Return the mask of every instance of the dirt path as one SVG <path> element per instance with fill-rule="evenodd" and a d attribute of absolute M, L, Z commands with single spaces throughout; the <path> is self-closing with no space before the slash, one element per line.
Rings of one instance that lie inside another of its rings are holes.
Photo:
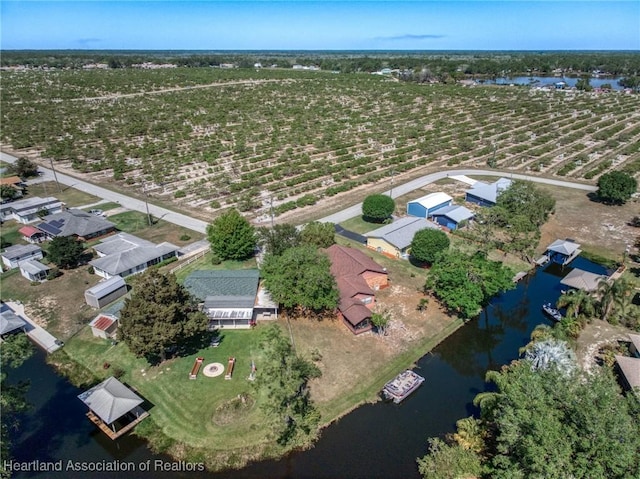
<path fill-rule="evenodd" d="M 628 341 L 628 334 L 630 330 L 624 327 L 610 324 L 602 320 L 596 319 L 585 327 L 577 341 L 576 352 L 578 363 L 584 371 L 589 372 L 596 363 L 596 355 L 601 348 L 607 344 L 612 344 L 618 341 Z"/>

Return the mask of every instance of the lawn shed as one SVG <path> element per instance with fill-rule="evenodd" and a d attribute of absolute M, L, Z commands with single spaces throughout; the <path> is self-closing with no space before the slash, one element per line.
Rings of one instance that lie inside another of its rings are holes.
<path fill-rule="evenodd" d="M 437 193 L 432 193 L 407 203 L 407 214 L 413 216 L 423 218 L 430 218 L 435 211 L 437 210 L 451 205 L 452 201 L 452 197 L 443 192 L 435 192 Z"/>
<path fill-rule="evenodd" d="M 123 278 L 119 276 L 114 276 L 106 280 L 100 282 L 96 285 L 90 288 L 85 291 L 85 300 L 88 305 L 97 308 L 101 308 L 119 298 L 127 293 L 127 286 Z"/>

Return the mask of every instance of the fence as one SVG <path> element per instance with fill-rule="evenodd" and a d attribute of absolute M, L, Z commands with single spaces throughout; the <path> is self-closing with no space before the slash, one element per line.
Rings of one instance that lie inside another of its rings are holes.
<path fill-rule="evenodd" d="M 188 259 L 184 262 L 178 265 L 170 270 L 170 273 L 174 273 L 177 271 L 201 258 L 210 251 L 210 248 L 206 248 Z"/>

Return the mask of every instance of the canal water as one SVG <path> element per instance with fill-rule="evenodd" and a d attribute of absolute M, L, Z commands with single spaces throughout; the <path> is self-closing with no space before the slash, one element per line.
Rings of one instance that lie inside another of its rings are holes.
<path fill-rule="evenodd" d="M 22 463 L 36 460 L 49 464 L 61 464 L 61 472 L 21 472 L 14 475 L 18 478 L 186 478 L 249 479 L 290 478 L 300 479 L 367 478 L 402 479 L 419 478 L 415 459 L 426 454 L 427 438 L 453 432 L 458 419 L 478 413 L 472 402 L 477 393 L 488 390 L 484 379 L 487 369 L 497 369 L 518 357 L 518 349 L 528 343 L 531 331 L 540 323 L 553 324 L 541 311 L 542 303 L 556 301 L 563 288 L 559 280 L 572 269 L 552 264 L 524 278 L 515 289 L 495 298 L 480 316 L 465 325 L 417 363 L 416 371 L 427 379 L 418 390 L 399 405 L 385 402 L 362 406 L 325 430 L 313 449 L 294 453 L 278 461 L 263 461 L 241 470 L 216 473 L 184 471 L 189 465 L 172 464 L 168 457 L 151 453 L 144 442 L 129 435 L 112 442 L 85 418 L 85 406 L 76 398 L 80 391 L 58 376 L 44 363 L 44 354 L 39 352 L 11 374 L 12 380 L 31 379 L 28 399 L 34 407 L 23 419 L 21 428 L 15 435 L 14 459 Z M 570 266 L 604 274 L 603 267 L 578 257 Z M 88 472 L 73 470 L 84 466 L 89 467 L 117 464 L 120 472 Z M 141 472 L 149 463 L 151 473 Z M 166 472 L 171 466 L 183 470 Z"/>

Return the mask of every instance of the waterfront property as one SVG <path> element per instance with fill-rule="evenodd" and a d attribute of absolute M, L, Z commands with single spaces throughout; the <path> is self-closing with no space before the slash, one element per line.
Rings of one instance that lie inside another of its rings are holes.
<path fill-rule="evenodd" d="M 338 306 L 339 314 L 346 326 L 355 334 L 359 334 L 369 331 L 373 328 L 371 321 L 371 309 L 375 302 L 375 291 L 388 285 L 388 277 L 386 269 L 382 267 L 361 251 L 335 244 L 327 249 L 327 253 L 331 262 L 331 273 L 335 277 L 339 292 L 339 302 Z"/>
<path fill-rule="evenodd" d="M 636 334 L 629 333 L 628 335 L 631 343 L 630 346 L 630 353 L 635 357 L 640 358 L 640 335 Z"/>
<path fill-rule="evenodd" d="M 103 431 L 110 439 L 114 440 L 126 433 L 150 414 L 141 407 L 144 400 L 123 384 L 119 380 L 112 376 L 90 389 L 77 396 L 90 408 L 86 416 Z"/>
<path fill-rule="evenodd" d="M 0 308 L 0 336 L 6 335 L 20 331 L 24 332 L 27 325 L 26 321 L 16 314 L 9 306 L 4 303 L 1 303 Z"/>
<path fill-rule="evenodd" d="M 115 339 L 118 326 L 118 318 L 107 314 L 99 314 L 88 324 L 91 328 L 93 336 L 105 339 Z"/>
<path fill-rule="evenodd" d="M 608 278 L 606 275 L 601 275 L 582 270 L 578 268 L 575 268 L 562 279 L 560 283 L 571 288 L 583 290 L 587 292 L 592 292 L 597 290 L 600 283 Z"/>
<path fill-rule="evenodd" d="M 127 233 L 120 233 L 106 238 L 92 248 L 100 257 L 90 262 L 96 274 L 107 279 L 116 276 L 124 277 L 142 272 L 151 266 L 178 255 L 179 247 L 167 242 L 156 244 Z"/>
<path fill-rule="evenodd" d="M 68 209 L 46 217 L 46 220 L 34 226 L 41 231 L 50 239 L 57 237 L 74 237 L 81 241 L 85 241 L 107 235 L 115 231 L 115 224 L 102 218 L 78 209 Z"/>
<path fill-rule="evenodd" d="M 43 253 L 41 248 L 36 245 L 30 244 L 28 245 L 14 245 L 7 248 L 5 250 L 2 254 L 2 262 L 7 269 L 13 269 L 19 267 L 21 263 L 26 261 L 43 259 Z"/>
<path fill-rule="evenodd" d="M 617 355 L 615 357 L 625 388 L 633 391 L 637 394 L 640 394 L 640 358 Z"/>
<path fill-rule="evenodd" d="M 550 244 L 547 248 L 545 255 L 548 259 L 548 260 L 564 266 L 568 264 L 576 258 L 581 253 L 580 244 L 568 239 L 563 240 L 557 240 Z"/>
<path fill-rule="evenodd" d="M 249 329 L 257 320 L 277 318 L 278 307 L 271 299 L 267 291 L 259 285 L 259 272 L 256 268 L 246 270 L 199 270 L 192 273 L 185 279 L 184 285 L 187 289 L 201 304 L 203 311 L 209 318 L 209 326 L 212 330 L 216 328 L 237 329 Z"/>
<path fill-rule="evenodd" d="M 407 216 L 399 219 L 390 224 L 381 227 L 366 234 L 367 240 L 367 247 L 385 255 L 395 258 L 403 258 L 405 259 L 409 257 L 409 248 L 416 232 L 427 228 L 438 229 L 438 226 L 425 218 L 411 216 Z"/>
<path fill-rule="evenodd" d="M 127 286 L 124 280 L 121 276 L 114 276 L 106 280 L 101 281 L 94 286 L 86 290 L 84 294 L 85 300 L 88 305 L 94 308 L 101 308 L 119 298 L 127 293 Z"/>
<path fill-rule="evenodd" d="M 407 214 L 413 216 L 423 218 L 430 218 L 436 210 L 452 205 L 452 197 L 443 192 L 437 192 L 426 195 L 415 200 L 409 201 L 407 204 Z"/>
<path fill-rule="evenodd" d="M 474 184 L 473 187 L 465 191 L 465 197 L 466 201 L 485 207 L 490 207 L 495 205 L 498 197 L 503 191 L 511 186 L 511 179 L 501 178 L 496 181 L 489 184 L 479 181 Z"/>
<path fill-rule="evenodd" d="M 13 219 L 21 223 L 26 224 L 40 220 L 41 216 L 51 215 L 62 211 L 65 204 L 54 197 L 32 197 L 0 205 L 0 220 L 6 220 Z"/>

